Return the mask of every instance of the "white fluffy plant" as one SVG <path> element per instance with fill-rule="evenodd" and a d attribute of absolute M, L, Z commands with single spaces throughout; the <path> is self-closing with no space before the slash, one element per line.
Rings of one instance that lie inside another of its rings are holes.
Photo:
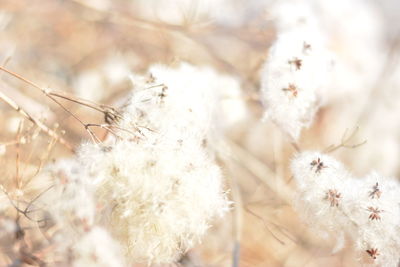
<path fill-rule="evenodd" d="M 229 205 L 223 187 L 221 171 L 216 164 L 211 149 L 206 149 L 212 126 L 218 84 L 215 80 L 216 76 L 207 70 L 196 68 L 186 64 L 182 64 L 176 69 L 160 66 L 153 67 L 150 71 L 152 75 L 148 80 L 136 80 L 136 86 L 115 131 L 118 137 L 110 137 L 103 145 L 87 144 L 82 146 L 79 152 L 79 160 L 87 171 L 87 178 L 92 181 L 98 206 L 101 207 L 101 222 L 123 246 L 129 262 L 167 263 L 176 261 L 186 251 L 199 242 L 210 225 L 212 219 L 225 213 Z"/>
<path fill-rule="evenodd" d="M 35 202 L 35 209 L 44 211 L 44 218 L 42 213 L 38 214 L 36 219 L 40 220 L 40 226 L 50 229 L 51 234 L 48 236 L 48 240 L 54 247 L 53 257 L 46 260 L 54 263 L 49 266 L 67 266 L 82 267 L 101 266 L 120 267 L 125 266 L 120 247 L 115 242 L 106 229 L 100 226 L 96 225 L 96 214 L 99 210 L 96 201 L 92 181 L 89 179 L 85 168 L 80 161 L 75 158 L 60 160 L 53 164 L 47 165 L 39 175 L 37 180 L 41 182 L 36 186 L 48 187 Z"/>
<path fill-rule="evenodd" d="M 277 3 L 270 12 L 275 21 L 278 33 L 277 38 L 268 53 L 267 59 L 261 72 L 261 86 L 262 98 L 265 108 L 265 118 L 269 118 L 279 126 L 294 142 L 298 139 L 302 128 L 310 125 L 321 102 L 323 91 L 329 82 L 332 63 L 331 57 L 326 48 L 324 38 L 317 24 L 317 20 L 308 5 L 297 1 L 297 5 L 288 0 Z"/>
<path fill-rule="evenodd" d="M 400 184 L 396 180 L 384 177 L 376 173 L 369 174 L 366 178 L 360 179 L 355 178 L 346 170 L 342 164 L 330 156 L 316 152 L 304 152 L 297 155 L 292 162 L 292 171 L 298 187 L 298 192 L 295 202 L 295 206 L 302 218 L 309 223 L 316 233 L 326 237 L 336 237 L 338 246 L 334 250 L 341 249 L 345 237 L 352 240 L 361 262 L 366 265 L 381 266 L 397 266 L 400 258 L 398 252 L 400 248 Z"/>
<path fill-rule="evenodd" d="M 74 267 L 121 267 L 125 266 L 124 263 L 123 256 L 120 252 L 121 250 L 118 244 L 113 239 L 106 230 L 100 227 L 95 226 L 82 236 L 74 245 L 70 253 L 73 260 L 71 265 Z"/>
<path fill-rule="evenodd" d="M 99 210 L 96 204 L 92 182 L 88 177 L 84 167 L 80 161 L 75 158 L 70 159 L 63 159 L 54 164 L 49 165 L 39 174 L 40 185 L 44 182 L 49 184 L 48 189 L 44 191 L 42 196 L 38 199 L 36 204 L 48 214 L 43 218 L 37 218 L 46 220 L 41 222 L 42 226 L 53 228 L 50 232 L 55 233 L 50 236 L 49 240 L 54 246 L 54 259 L 48 259 L 49 262 L 56 261 L 58 266 L 90 267 L 99 266 L 120 267 L 125 266 L 120 247 L 115 242 L 106 229 L 96 225 L 96 212 Z"/>
<path fill-rule="evenodd" d="M 200 241 L 214 218 L 223 215 L 229 208 L 229 202 L 223 188 L 222 174 L 214 158 L 214 151 L 211 145 L 216 138 L 227 125 L 217 125 L 218 119 L 225 116 L 226 108 L 216 105 L 227 100 L 224 97 L 229 88 L 235 92 L 240 89 L 237 81 L 227 76 L 220 75 L 208 68 L 199 68 L 183 63 L 175 68 L 158 65 L 151 68 L 149 77 L 134 77 L 134 87 L 120 119 L 112 126 L 112 134 L 101 144 L 88 143 L 80 146 L 77 157 L 47 166 L 40 180 L 50 179 L 51 188 L 39 199 L 43 208 L 48 211 L 60 230 L 53 236 L 52 240 L 63 257 L 69 259 L 66 264 L 77 266 L 122 266 L 124 261 L 118 258 L 120 247 L 127 263 L 170 263 L 179 259 L 181 255 Z M 88 246 L 96 239 L 105 241 Z M 114 245 L 114 240 L 119 244 Z"/>

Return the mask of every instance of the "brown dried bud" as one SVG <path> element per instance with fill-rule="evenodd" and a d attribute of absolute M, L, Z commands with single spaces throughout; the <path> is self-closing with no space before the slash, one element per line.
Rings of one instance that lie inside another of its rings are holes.
<path fill-rule="evenodd" d="M 294 97 L 296 97 L 298 93 L 297 88 L 295 85 L 290 83 L 288 87 L 286 88 L 284 88 L 281 90 L 291 92 Z"/>
<path fill-rule="evenodd" d="M 378 186 L 378 182 L 373 186 L 372 190 L 373 189 L 370 193 L 369 196 L 373 199 L 375 198 L 379 199 L 382 193 L 379 188 Z"/>
<path fill-rule="evenodd" d="M 341 198 L 341 193 L 340 193 L 335 189 L 330 189 L 326 194 L 326 199 L 330 202 L 330 206 L 333 207 L 338 207 L 339 203 L 339 199 Z"/>
<path fill-rule="evenodd" d="M 368 256 L 372 257 L 374 259 L 376 259 L 380 254 L 377 248 L 372 248 L 365 251 L 370 255 Z"/>
<path fill-rule="evenodd" d="M 317 160 L 313 160 L 310 164 L 312 166 L 311 169 L 313 169 L 316 165 L 316 168 L 315 173 L 319 173 L 323 168 L 327 168 L 327 166 L 324 166 L 324 164 L 320 159 L 319 157 Z"/>
<path fill-rule="evenodd" d="M 372 220 L 380 220 L 381 218 L 379 214 L 380 213 L 384 210 L 379 210 L 379 208 L 368 207 L 368 211 L 372 212 L 371 213 L 369 216 L 369 219 Z"/>
<path fill-rule="evenodd" d="M 288 61 L 288 65 L 289 64 L 294 66 L 296 70 L 300 70 L 302 65 L 302 60 L 296 57 L 292 58 L 294 59 Z"/>

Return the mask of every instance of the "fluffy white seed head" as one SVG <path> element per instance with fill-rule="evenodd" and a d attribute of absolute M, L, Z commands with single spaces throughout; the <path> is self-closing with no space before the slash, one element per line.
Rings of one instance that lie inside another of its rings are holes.
<path fill-rule="evenodd" d="M 290 31 L 279 34 L 274 44 L 271 48 L 267 59 L 261 73 L 261 87 L 263 100 L 265 107 L 265 117 L 270 119 L 276 123 L 281 129 L 294 139 L 298 139 L 300 132 L 303 127 L 308 127 L 312 121 L 321 101 L 322 91 L 329 80 L 330 58 L 327 52 L 324 48 L 322 40 L 317 35 L 312 32 L 300 30 Z"/>
<path fill-rule="evenodd" d="M 333 236 L 337 233 L 342 233 L 344 225 L 346 225 L 346 221 L 341 215 L 341 211 L 337 207 L 344 207 L 343 202 L 349 201 L 351 194 L 349 194 L 348 181 L 350 174 L 347 172 L 342 164 L 331 157 L 317 152 L 304 152 L 296 156 L 293 160 L 291 166 L 293 175 L 298 187 L 298 192 L 294 203 L 302 218 L 306 220 L 319 234 L 325 237 Z"/>
<path fill-rule="evenodd" d="M 65 264 L 71 267 L 71 252 L 74 251 L 74 246 L 94 227 L 95 223 L 97 208 L 93 193 L 93 187 L 90 180 L 87 179 L 86 168 L 76 158 L 62 159 L 55 163 L 46 166 L 37 178 L 45 189 L 35 203 L 39 209 L 45 211 L 45 213 L 39 213 L 37 220 L 44 220 L 43 227 L 53 227 L 54 231 L 49 240 L 54 247 L 54 255 L 61 260 L 60 265 Z"/>
<path fill-rule="evenodd" d="M 398 252 L 400 248 L 400 198 L 398 192 L 400 192 L 400 184 L 396 180 L 384 177 L 376 173 L 372 173 L 363 179 L 354 178 L 345 169 L 342 164 L 331 157 L 317 152 L 304 152 L 297 155 L 292 162 L 292 172 L 298 186 L 298 193 L 295 206 L 303 219 L 309 223 L 321 236 L 346 236 L 352 240 L 358 253 L 361 262 L 378 266 L 395 266 L 399 261 Z"/>
<path fill-rule="evenodd" d="M 72 267 L 118 267 L 127 266 L 123 264 L 123 256 L 120 252 L 120 248 L 118 244 L 112 239 L 108 232 L 103 229 L 99 227 L 93 227 L 89 232 L 85 233 L 73 247 L 72 252 Z"/>
<path fill-rule="evenodd" d="M 140 77 L 136 77 L 132 80 L 136 86 L 126 109 L 126 115 L 120 123 L 121 127 L 131 129 L 137 126 L 146 134 L 146 138 L 158 138 L 158 142 L 165 140 L 182 140 L 203 143 L 206 138 L 208 142 L 214 143 L 223 133 L 228 128 L 234 123 L 243 119 L 246 115 L 244 102 L 241 98 L 239 82 L 232 77 L 219 74 L 209 67 L 196 67 L 186 63 L 181 63 L 175 68 L 159 65 L 155 65 L 150 68 L 151 79 L 144 80 Z"/>
<path fill-rule="evenodd" d="M 221 188 L 221 174 L 219 169 L 200 147 L 187 146 L 176 143 L 176 146 L 145 146 L 127 142 L 114 144 L 110 152 L 103 152 L 89 145 L 84 147 L 81 152 L 86 161 L 85 165 L 95 172 L 98 204 L 106 211 L 101 215 L 109 218 L 110 228 L 114 236 L 122 243 L 126 250 L 126 255 L 138 262 L 171 262 L 175 260 L 187 249 L 198 243 L 201 237 L 209 226 L 210 219 L 225 212 L 227 207 L 227 203 Z"/>
<path fill-rule="evenodd" d="M 400 198 L 399 194 L 400 190 L 400 185 L 396 180 L 385 177 L 373 172 L 359 182 L 359 185 L 351 215 L 358 219 L 359 226 L 353 238 L 356 242 L 356 246 L 359 250 L 362 258 L 364 262 L 372 262 L 377 265 L 396 266 L 399 260 L 398 252 L 400 248 Z M 366 255 L 370 257 L 364 257 L 363 252 L 373 249 L 377 249 L 379 254 L 374 261 L 371 255 Z"/>
<path fill-rule="evenodd" d="M 93 196 L 92 188 L 89 180 L 86 180 L 85 169 L 76 159 L 63 159 L 54 164 L 47 166 L 38 179 L 46 180 L 51 186 L 38 200 L 43 209 L 49 212 L 55 223 L 60 226 L 63 232 L 68 232 L 69 238 L 73 239 L 88 229 L 94 224 L 96 209 L 96 205 Z"/>
<path fill-rule="evenodd" d="M 200 241 L 214 217 L 224 214 L 230 208 L 223 187 L 221 171 L 215 162 L 213 151 L 206 148 L 207 143 L 212 140 L 216 114 L 220 87 L 237 89 L 238 83 L 229 77 L 220 77 L 213 70 L 205 68 L 196 68 L 187 64 L 183 64 L 174 69 L 158 65 L 151 69 L 152 77 L 148 78 L 134 79 L 135 87 L 120 119 L 116 121 L 112 129 L 112 135 L 101 144 L 81 144 L 76 158 L 48 166 L 48 171 L 42 173 L 52 180 L 53 187 L 41 199 L 54 219 L 63 229 L 55 238 L 61 252 L 65 254 L 74 246 L 76 258 L 75 266 L 89 266 L 97 263 L 106 266 L 118 266 L 112 257 L 100 258 L 104 246 L 88 245 L 95 238 L 107 240 L 106 231 L 97 229 L 96 225 L 102 225 L 120 245 L 129 262 L 162 263 L 170 263 L 178 260 L 181 255 Z M 97 254 L 95 262 L 88 254 Z"/>
<path fill-rule="evenodd" d="M 129 259 L 135 262 L 164 263 L 176 261 L 181 254 L 198 243 L 214 217 L 223 214 L 228 208 L 228 202 L 222 188 L 222 176 L 211 152 L 205 149 L 204 144 L 213 128 L 213 119 L 217 94 L 214 74 L 208 70 L 200 70 L 185 64 L 176 69 L 157 66 L 150 69 L 154 80 L 147 83 L 137 84 L 116 131 L 122 138 L 109 139 L 104 147 L 91 144 L 82 145 L 79 152 L 79 161 L 85 167 L 95 189 L 98 205 L 102 210 L 102 222 L 107 222 L 114 237 L 122 244 Z"/>
<path fill-rule="evenodd" d="M 185 140 L 189 135 L 190 139 L 201 139 L 209 133 L 212 126 L 212 121 L 217 99 L 217 91 L 211 86 L 206 86 L 202 78 L 212 82 L 208 74 L 198 74 L 203 71 L 186 64 L 182 64 L 176 69 L 171 68 L 161 65 L 156 65 L 150 68 L 149 72 L 152 74 L 154 81 L 145 84 L 135 90 L 130 103 L 126 109 L 126 114 L 124 120 L 121 124 L 122 127 L 128 127 L 126 124 L 136 123 L 137 125 L 146 127 L 154 131 L 153 135 L 163 139 L 180 139 Z"/>

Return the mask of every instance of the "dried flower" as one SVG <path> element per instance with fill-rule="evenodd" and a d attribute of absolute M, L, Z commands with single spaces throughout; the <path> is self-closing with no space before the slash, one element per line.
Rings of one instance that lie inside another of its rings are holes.
<path fill-rule="evenodd" d="M 289 63 L 289 64 L 294 66 L 296 70 L 300 70 L 302 65 L 302 60 L 296 57 L 295 57 L 287 62 Z"/>
<path fill-rule="evenodd" d="M 381 218 L 379 214 L 380 213 L 383 211 L 378 209 L 380 208 L 378 208 L 368 207 L 368 211 L 372 212 L 371 213 L 369 216 L 369 219 L 374 220 L 380 220 Z"/>
<path fill-rule="evenodd" d="M 333 207 L 338 207 L 339 205 L 339 200 L 341 196 L 341 194 L 334 189 L 330 189 L 327 193 L 326 195 L 326 199 L 330 202 L 330 206 Z"/>
<path fill-rule="evenodd" d="M 379 189 L 378 182 L 373 186 L 372 190 L 369 195 L 372 199 L 376 198 L 379 199 L 382 193 Z"/>
<path fill-rule="evenodd" d="M 312 170 L 316 165 L 315 173 L 319 173 L 323 168 L 327 168 L 327 166 L 324 166 L 324 164 L 320 159 L 319 157 L 317 160 L 313 160 L 310 164 L 312 166 Z"/>
<path fill-rule="evenodd" d="M 377 248 L 373 248 L 366 250 L 366 251 L 370 257 L 371 257 L 375 260 L 377 257 L 378 256 L 381 254 L 379 253 Z"/>
<path fill-rule="evenodd" d="M 286 88 L 281 89 L 284 91 L 288 91 L 293 94 L 291 95 L 294 97 L 296 97 L 298 93 L 297 89 L 295 85 L 290 83 L 288 87 Z"/>

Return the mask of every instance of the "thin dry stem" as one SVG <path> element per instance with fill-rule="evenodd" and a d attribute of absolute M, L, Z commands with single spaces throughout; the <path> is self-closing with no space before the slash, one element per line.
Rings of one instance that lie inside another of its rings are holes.
<path fill-rule="evenodd" d="M 286 245 L 286 243 L 282 240 L 278 238 L 268 226 L 263 218 L 252 211 L 247 207 L 245 207 L 245 211 L 262 221 L 263 224 L 266 230 L 271 234 L 274 239 L 278 241 L 281 245 Z"/>
<path fill-rule="evenodd" d="M 73 152 L 74 152 L 74 149 L 72 145 L 62 137 L 39 120 L 35 118 L 32 116 L 15 102 L 10 98 L 0 91 L 0 99 L 10 106 L 19 113 L 33 123 L 43 131 L 58 142 L 63 145 L 69 150 Z"/>
<path fill-rule="evenodd" d="M 324 150 L 324 153 L 330 153 L 335 151 L 341 148 L 346 148 L 353 149 L 363 145 L 367 143 L 367 140 L 365 140 L 359 143 L 353 144 L 349 144 L 350 141 L 354 138 L 357 133 L 359 129 L 358 125 L 348 137 L 347 136 L 346 138 L 348 129 L 346 129 L 341 139 L 341 143 L 338 145 L 332 145 L 328 147 Z"/>
<path fill-rule="evenodd" d="M 25 187 L 30 184 L 30 183 L 36 175 L 38 175 L 42 169 L 45 163 L 48 162 L 50 155 L 51 152 L 55 145 L 57 141 L 53 138 L 52 138 L 47 147 L 45 151 L 44 156 L 41 157 L 38 165 L 35 172 L 28 178 L 26 180 L 23 186 Z"/>
<path fill-rule="evenodd" d="M 17 210 L 18 214 L 22 214 L 23 215 L 29 220 L 38 223 L 45 221 L 47 220 L 45 219 L 36 220 L 29 216 L 29 214 L 34 210 L 30 210 L 30 208 L 36 200 L 40 198 L 43 194 L 50 190 L 54 185 L 51 186 L 46 189 L 40 193 L 29 202 L 27 204 L 25 208 L 26 209 L 23 209 L 19 208 L 19 205 L 20 201 L 17 201 L 17 203 L 14 202 L 7 191 L 6 191 L 4 187 L 0 185 L 0 190 L 6 195 L 9 200 L 11 205 Z"/>
<path fill-rule="evenodd" d="M 232 197 L 234 201 L 235 205 L 233 216 L 233 228 L 234 244 L 232 254 L 232 267 L 239 267 L 240 249 L 240 244 L 242 239 L 243 223 L 243 203 L 241 194 L 239 186 L 234 176 L 229 175 L 229 184 L 232 191 Z M 226 163 L 230 164 L 229 162 Z"/>
<path fill-rule="evenodd" d="M 16 73 L 5 68 L 0 65 L 0 70 L 1 70 L 28 84 L 37 89 L 41 91 L 43 94 L 54 102 L 81 124 L 89 134 L 93 142 L 97 143 L 101 143 L 100 139 L 97 137 L 93 131 L 91 131 L 87 123 L 85 123 L 77 116 L 69 110 L 54 97 L 58 97 L 64 99 L 92 108 L 105 114 L 105 119 L 106 121 L 112 118 L 116 119 L 121 116 L 116 112 L 114 108 L 104 105 L 94 104 L 93 102 L 80 99 L 81 98 L 73 97 L 70 95 L 54 92 L 48 89 L 44 89 L 33 82 Z M 15 103 L 14 101 L 7 97 L 10 100 Z M 21 108 L 18 107 L 17 111 Z"/>
<path fill-rule="evenodd" d="M 23 126 L 23 121 L 20 121 L 17 132 L 16 139 L 17 140 L 16 147 L 16 170 L 15 177 L 16 187 L 19 191 L 21 185 L 20 176 L 20 152 L 21 134 Z"/>
<path fill-rule="evenodd" d="M 237 144 L 233 142 L 229 142 L 229 145 L 233 153 L 237 158 L 233 158 L 234 161 L 245 169 L 249 170 L 255 177 L 271 190 L 283 201 L 287 204 L 290 204 L 291 202 L 290 196 L 292 191 L 288 186 L 284 184 L 280 184 L 279 188 L 273 184 L 273 180 L 268 178 L 275 176 L 274 171 L 270 168 L 263 162 L 250 153 L 246 150 Z"/>

